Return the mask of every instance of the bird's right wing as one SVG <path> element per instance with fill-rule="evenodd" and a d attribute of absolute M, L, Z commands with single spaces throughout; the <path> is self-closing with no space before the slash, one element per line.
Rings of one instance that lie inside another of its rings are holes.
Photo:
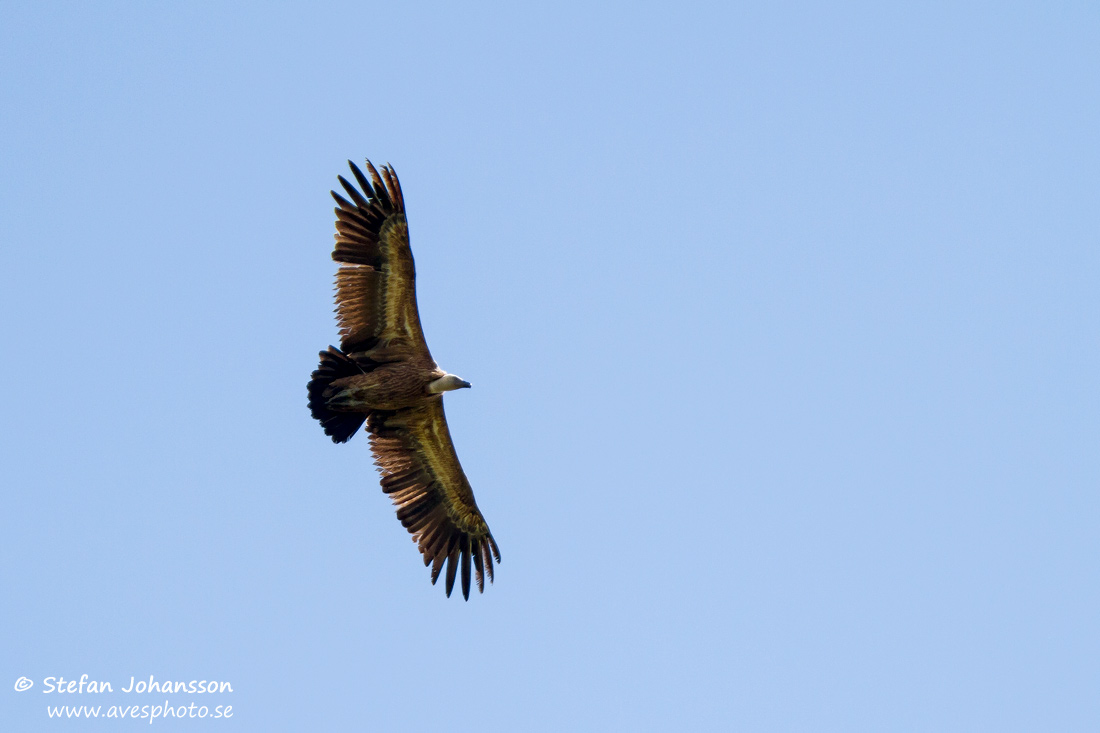
<path fill-rule="evenodd" d="M 352 173 L 362 192 L 341 175 L 338 179 L 351 201 L 333 191 L 332 195 L 336 201 L 336 244 L 331 257 L 342 265 L 337 272 L 337 313 L 343 352 L 351 354 L 376 350 L 383 362 L 386 349 L 430 356 L 421 327 L 415 294 L 415 268 L 410 246 L 402 192 L 397 177 L 391 166 L 384 166 L 380 172 L 368 161 L 369 180 L 355 164 L 349 161 Z"/>

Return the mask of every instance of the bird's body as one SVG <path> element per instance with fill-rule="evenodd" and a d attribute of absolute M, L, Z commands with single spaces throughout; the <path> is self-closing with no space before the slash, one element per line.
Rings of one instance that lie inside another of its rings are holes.
<path fill-rule="evenodd" d="M 365 422 L 375 460 L 382 473 L 381 485 L 397 507 L 398 518 L 412 534 L 435 581 L 446 563 L 446 591 L 449 596 L 461 566 L 463 596 L 469 597 L 472 559 L 479 591 L 483 589 L 484 572 L 493 579 L 493 562 L 500 560 L 499 550 L 479 510 L 455 452 L 443 410 L 442 393 L 471 385 L 439 368 L 430 354 L 421 329 L 415 295 L 415 275 L 400 185 L 392 168 L 383 166 L 381 174 L 367 161 L 370 180 L 353 164 L 349 163 L 362 193 L 341 176 L 339 180 L 352 201 L 332 192 L 338 204 L 336 246 L 332 258 L 341 264 L 337 274 L 337 310 L 342 346 L 321 352 L 321 361 L 308 386 L 310 411 L 335 443 L 347 442 Z"/>
<path fill-rule="evenodd" d="M 430 383 L 447 375 L 433 361 L 411 360 L 384 364 L 367 373 L 336 379 L 330 385 L 327 400 L 328 407 L 337 411 L 366 414 L 374 410 L 398 410 L 417 406 L 430 398 L 441 399 L 440 395 L 430 393 Z"/>

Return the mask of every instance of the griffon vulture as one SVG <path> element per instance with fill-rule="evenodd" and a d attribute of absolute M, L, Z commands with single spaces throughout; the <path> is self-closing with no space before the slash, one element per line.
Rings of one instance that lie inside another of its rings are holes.
<path fill-rule="evenodd" d="M 336 310 L 341 340 L 339 349 L 331 346 L 320 354 L 320 364 L 308 385 L 309 409 L 335 443 L 347 442 L 365 422 L 371 446 L 382 487 L 396 505 L 398 518 L 417 544 L 434 584 L 446 562 L 446 594 L 450 596 L 460 566 L 463 596 L 469 598 L 472 559 L 478 590 L 483 592 L 485 572 L 493 580 L 493 560 L 500 561 L 499 549 L 478 507 L 454 449 L 444 413 L 442 394 L 471 384 L 440 369 L 431 356 L 421 328 L 415 294 L 415 275 L 401 188 L 393 168 L 385 165 L 380 172 L 367 160 L 370 180 L 349 160 L 358 189 L 342 176 L 337 177 L 350 200 L 332 191 L 336 204 L 336 243 L 332 258 L 340 264 L 336 277 Z"/>

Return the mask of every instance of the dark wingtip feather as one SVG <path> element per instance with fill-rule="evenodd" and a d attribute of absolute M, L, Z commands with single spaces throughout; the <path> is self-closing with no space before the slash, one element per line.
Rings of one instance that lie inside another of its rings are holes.
<path fill-rule="evenodd" d="M 431 583 L 435 585 L 442 569 L 444 561 L 446 557 L 443 553 L 439 553 L 433 558 L 433 562 L 431 574 Z"/>
<path fill-rule="evenodd" d="M 353 161 L 349 160 L 348 163 L 354 176 L 362 189 L 368 196 L 374 198 L 375 194 L 371 184 L 359 168 Z M 367 162 L 368 166 L 370 165 L 369 159 Z"/>
<path fill-rule="evenodd" d="M 374 187 L 374 200 L 382 209 L 388 213 L 392 212 L 394 208 L 393 203 L 390 199 L 389 193 L 385 184 L 381 176 L 378 171 L 368 159 L 366 163 L 372 179 Z"/>
<path fill-rule="evenodd" d="M 403 193 L 401 189 L 400 183 L 395 170 L 392 165 L 387 164 L 387 166 L 392 185 L 391 197 L 395 199 L 395 203 L 400 210 L 404 212 L 405 208 L 403 198 Z"/>
<path fill-rule="evenodd" d="M 470 539 L 466 534 L 463 538 L 461 553 L 461 570 L 463 597 L 466 601 L 469 597 L 471 576 Z"/>
<path fill-rule="evenodd" d="M 367 208 L 369 204 L 368 200 L 349 182 L 341 175 L 338 175 L 338 179 L 344 189 L 360 208 Z"/>
<path fill-rule="evenodd" d="M 451 548 L 455 545 L 456 537 L 452 534 L 446 541 L 446 545 L 439 548 L 435 554 L 433 559 L 433 563 L 431 579 L 434 586 L 441 572 L 443 565 L 451 551 Z"/>
<path fill-rule="evenodd" d="M 396 174 L 392 166 L 387 163 L 381 170 L 381 174 L 385 180 L 387 193 L 396 210 L 404 211 L 403 199 Z"/>
<path fill-rule="evenodd" d="M 331 195 L 338 205 L 340 209 L 343 209 L 347 211 L 354 211 L 356 207 L 350 202 L 345 199 L 334 190 L 330 190 Z M 339 217 L 339 211 L 335 212 Z"/>
<path fill-rule="evenodd" d="M 494 583 L 494 570 L 493 565 L 494 561 L 491 555 L 491 549 L 488 542 L 484 541 L 481 545 L 481 551 L 483 555 L 485 567 L 487 571 L 490 583 Z"/>
<path fill-rule="evenodd" d="M 475 577 L 479 593 L 483 593 L 484 587 L 484 574 L 482 554 L 483 544 L 477 541 L 473 546 L 473 552 L 472 552 L 475 569 Z"/>
<path fill-rule="evenodd" d="M 453 545 L 447 560 L 446 594 L 449 598 L 453 589 L 457 573 L 459 561 L 459 545 L 456 541 Z"/>

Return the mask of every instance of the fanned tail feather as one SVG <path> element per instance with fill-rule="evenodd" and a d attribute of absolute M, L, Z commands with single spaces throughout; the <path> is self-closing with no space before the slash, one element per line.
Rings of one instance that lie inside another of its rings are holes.
<path fill-rule="evenodd" d="M 331 346 L 328 350 L 320 352 L 320 365 L 312 374 L 311 380 L 308 385 L 309 405 L 312 416 L 320 422 L 326 435 L 330 436 L 335 443 L 345 443 L 358 431 L 368 416 L 362 413 L 339 412 L 329 408 L 325 392 L 334 380 L 362 373 L 362 369 L 339 350 Z"/>

